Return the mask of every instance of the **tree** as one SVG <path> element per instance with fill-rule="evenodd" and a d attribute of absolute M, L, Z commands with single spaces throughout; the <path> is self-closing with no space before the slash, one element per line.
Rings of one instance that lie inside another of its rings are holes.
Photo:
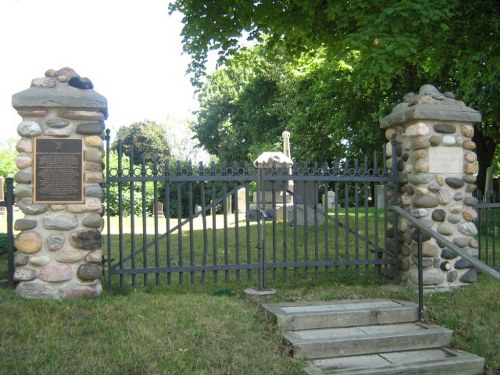
<path fill-rule="evenodd" d="M 270 59 L 278 44 L 291 59 L 298 59 L 306 53 L 316 53 L 323 49 L 327 61 L 343 62 L 352 68 L 350 83 L 360 92 L 359 101 L 380 92 L 379 105 L 387 110 L 399 102 L 407 91 L 418 89 L 423 83 L 432 83 L 442 91 L 452 91 L 459 98 L 482 113 L 483 121 L 476 129 L 475 137 L 480 166 L 479 185 L 484 185 L 484 169 L 491 164 L 500 136 L 499 119 L 500 115 L 499 88 L 500 30 L 499 3 L 495 0 L 424 0 L 417 2 L 410 0 L 394 0 L 382 2 L 367 2 L 363 0 L 336 1 L 318 0 L 245 1 L 223 0 L 200 2 L 196 0 L 178 0 L 170 5 L 170 10 L 184 13 L 182 34 L 185 51 L 193 57 L 189 69 L 195 82 L 201 85 L 208 51 L 218 50 L 222 63 L 241 49 L 243 36 L 254 41 L 267 41 Z"/>
<path fill-rule="evenodd" d="M 155 159 L 159 162 L 165 162 L 171 155 L 170 148 L 167 139 L 165 128 L 153 121 L 146 120 L 142 122 L 136 122 L 129 126 L 119 128 L 115 140 L 112 145 L 112 150 L 118 150 L 120 142 L 121 143 L 123 152 L 127 157 L 131 158 L 131 152 L 133 152 L 132 161 L 136 164 L 141 164 L 143 155 L 146 163 L 149 164 Z"/>
<path fill-rule="evenodd" d="M 4 179 L 7 177 L 11 177 L 15 174 L 18 169 L 16 165 L 15 160 L 17 153 L 15 150 L 16 139 L 10 139 L 5 141 L 0 144 L 0 161 L 1 159 L 0 168 L 0 174 Z"/>

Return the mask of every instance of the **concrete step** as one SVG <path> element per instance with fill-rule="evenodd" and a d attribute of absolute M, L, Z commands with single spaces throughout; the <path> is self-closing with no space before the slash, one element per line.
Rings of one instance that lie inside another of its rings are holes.
<path fill-rule="evenodd" d="M 385 375 L 406 374 L 447 375 L 451 374 L 458 375 L 465 375 L 482 374 L 484 367 L 484 359 L 475 355 L 461 351 L 444 348 L 416 350 L 343 357 L 337 358 L 328 358 L 310 361 L 305 370 L 308 375 L 325 375 L 329 374 L 344 375 Z"/>
<path fill-rule="evenodd" d="M 342 300 L 325 302 L 303 303 L 263 304 L 262 306 L 267 312 L 273 316 L 277 324 L 284 330 L 290 330 L 295 331 L 309 329 L 343 327 L 382 324 L 405 322 L 412 322 L 418 320 L 418 305 L 407 301 L 374 299 L 363 299 L 361 300 Z"/>
<path fill-rule="evenodd" d="M 379 325 L 358 326 L 343 328 L 327 328 L 310 330 L 290 331 L 284 331 L 284 344 L 290 346 L 293 357 L 312 359 L 347 356 L 420 349 L 444 347 L 451 345 L 452 331 L 438 326 L 420 323 L 399 323 Z"/>

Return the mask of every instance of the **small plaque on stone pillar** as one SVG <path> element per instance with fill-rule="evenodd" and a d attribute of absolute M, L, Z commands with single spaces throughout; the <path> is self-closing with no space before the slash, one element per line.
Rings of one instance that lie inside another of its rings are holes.
<path fill-rule="evenodd" d="M 440 146 L 436 147 L 429 147 L 429 173 L 442 174 L 461 174 L 464 172 L 463 151 L 462 147 L 443 147 Z"/>
<path fill-rule="evenodd" d="M 35 138 L 34 147 L 34 168 L 33 191 L 33 203 L 39 204 L 54 203 L 84 203 L 84 196 L 83 181 L 84 177 L 83 138 Z"/>

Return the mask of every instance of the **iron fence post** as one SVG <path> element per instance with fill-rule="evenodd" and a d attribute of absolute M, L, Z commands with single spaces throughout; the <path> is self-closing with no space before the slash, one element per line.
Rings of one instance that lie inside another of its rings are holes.
<path fill-rule="evenodd" d="M 423 266 L 422 243 L 422 237 L 421 232 L 419 228 L 417 228 L 417 234 L 418 256 L 418 293 L 419 315 L 419 320 L 422 320 L 424 314 L 423 295 Z"/>
<path fill-rule="evenodd" d="M 8 285 L 13 288 L 14 284 L 14 257 L 13 224 L 13 215 L 14 193 L 13 178 L 9 177 L 10 178 L 6 178 L 6 200 L 7 222 L 7 245 L 8 267 Z"/>

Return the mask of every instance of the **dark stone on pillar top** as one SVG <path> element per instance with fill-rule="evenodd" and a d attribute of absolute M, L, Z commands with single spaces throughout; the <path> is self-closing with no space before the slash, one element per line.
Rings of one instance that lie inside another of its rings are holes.
<path fill-rule="evenodd" d="M 68 85 L 75 88 L 87 90 L 88 89 L 93 89 L 93 85 L 90 79 L 89 79 L 85 77 L 77 77 L 79 76 L 71 78 L 68 82 Z"/>
<path fill-rule="evenodd" d="M 98 122 L 83 123 L 77 126 L 76 131 L 76 133 L 83 135 L 101 135 L 105 128 L 104 121 L 96 121 Z"/>
<path fill-rule="evenodd" d="M 49 127 L 54 128 L 63 128 L 69 125 L 71 123 L 67 120 L 63 119 L 50 119 L 46 121 L 46 125 Z"/>

